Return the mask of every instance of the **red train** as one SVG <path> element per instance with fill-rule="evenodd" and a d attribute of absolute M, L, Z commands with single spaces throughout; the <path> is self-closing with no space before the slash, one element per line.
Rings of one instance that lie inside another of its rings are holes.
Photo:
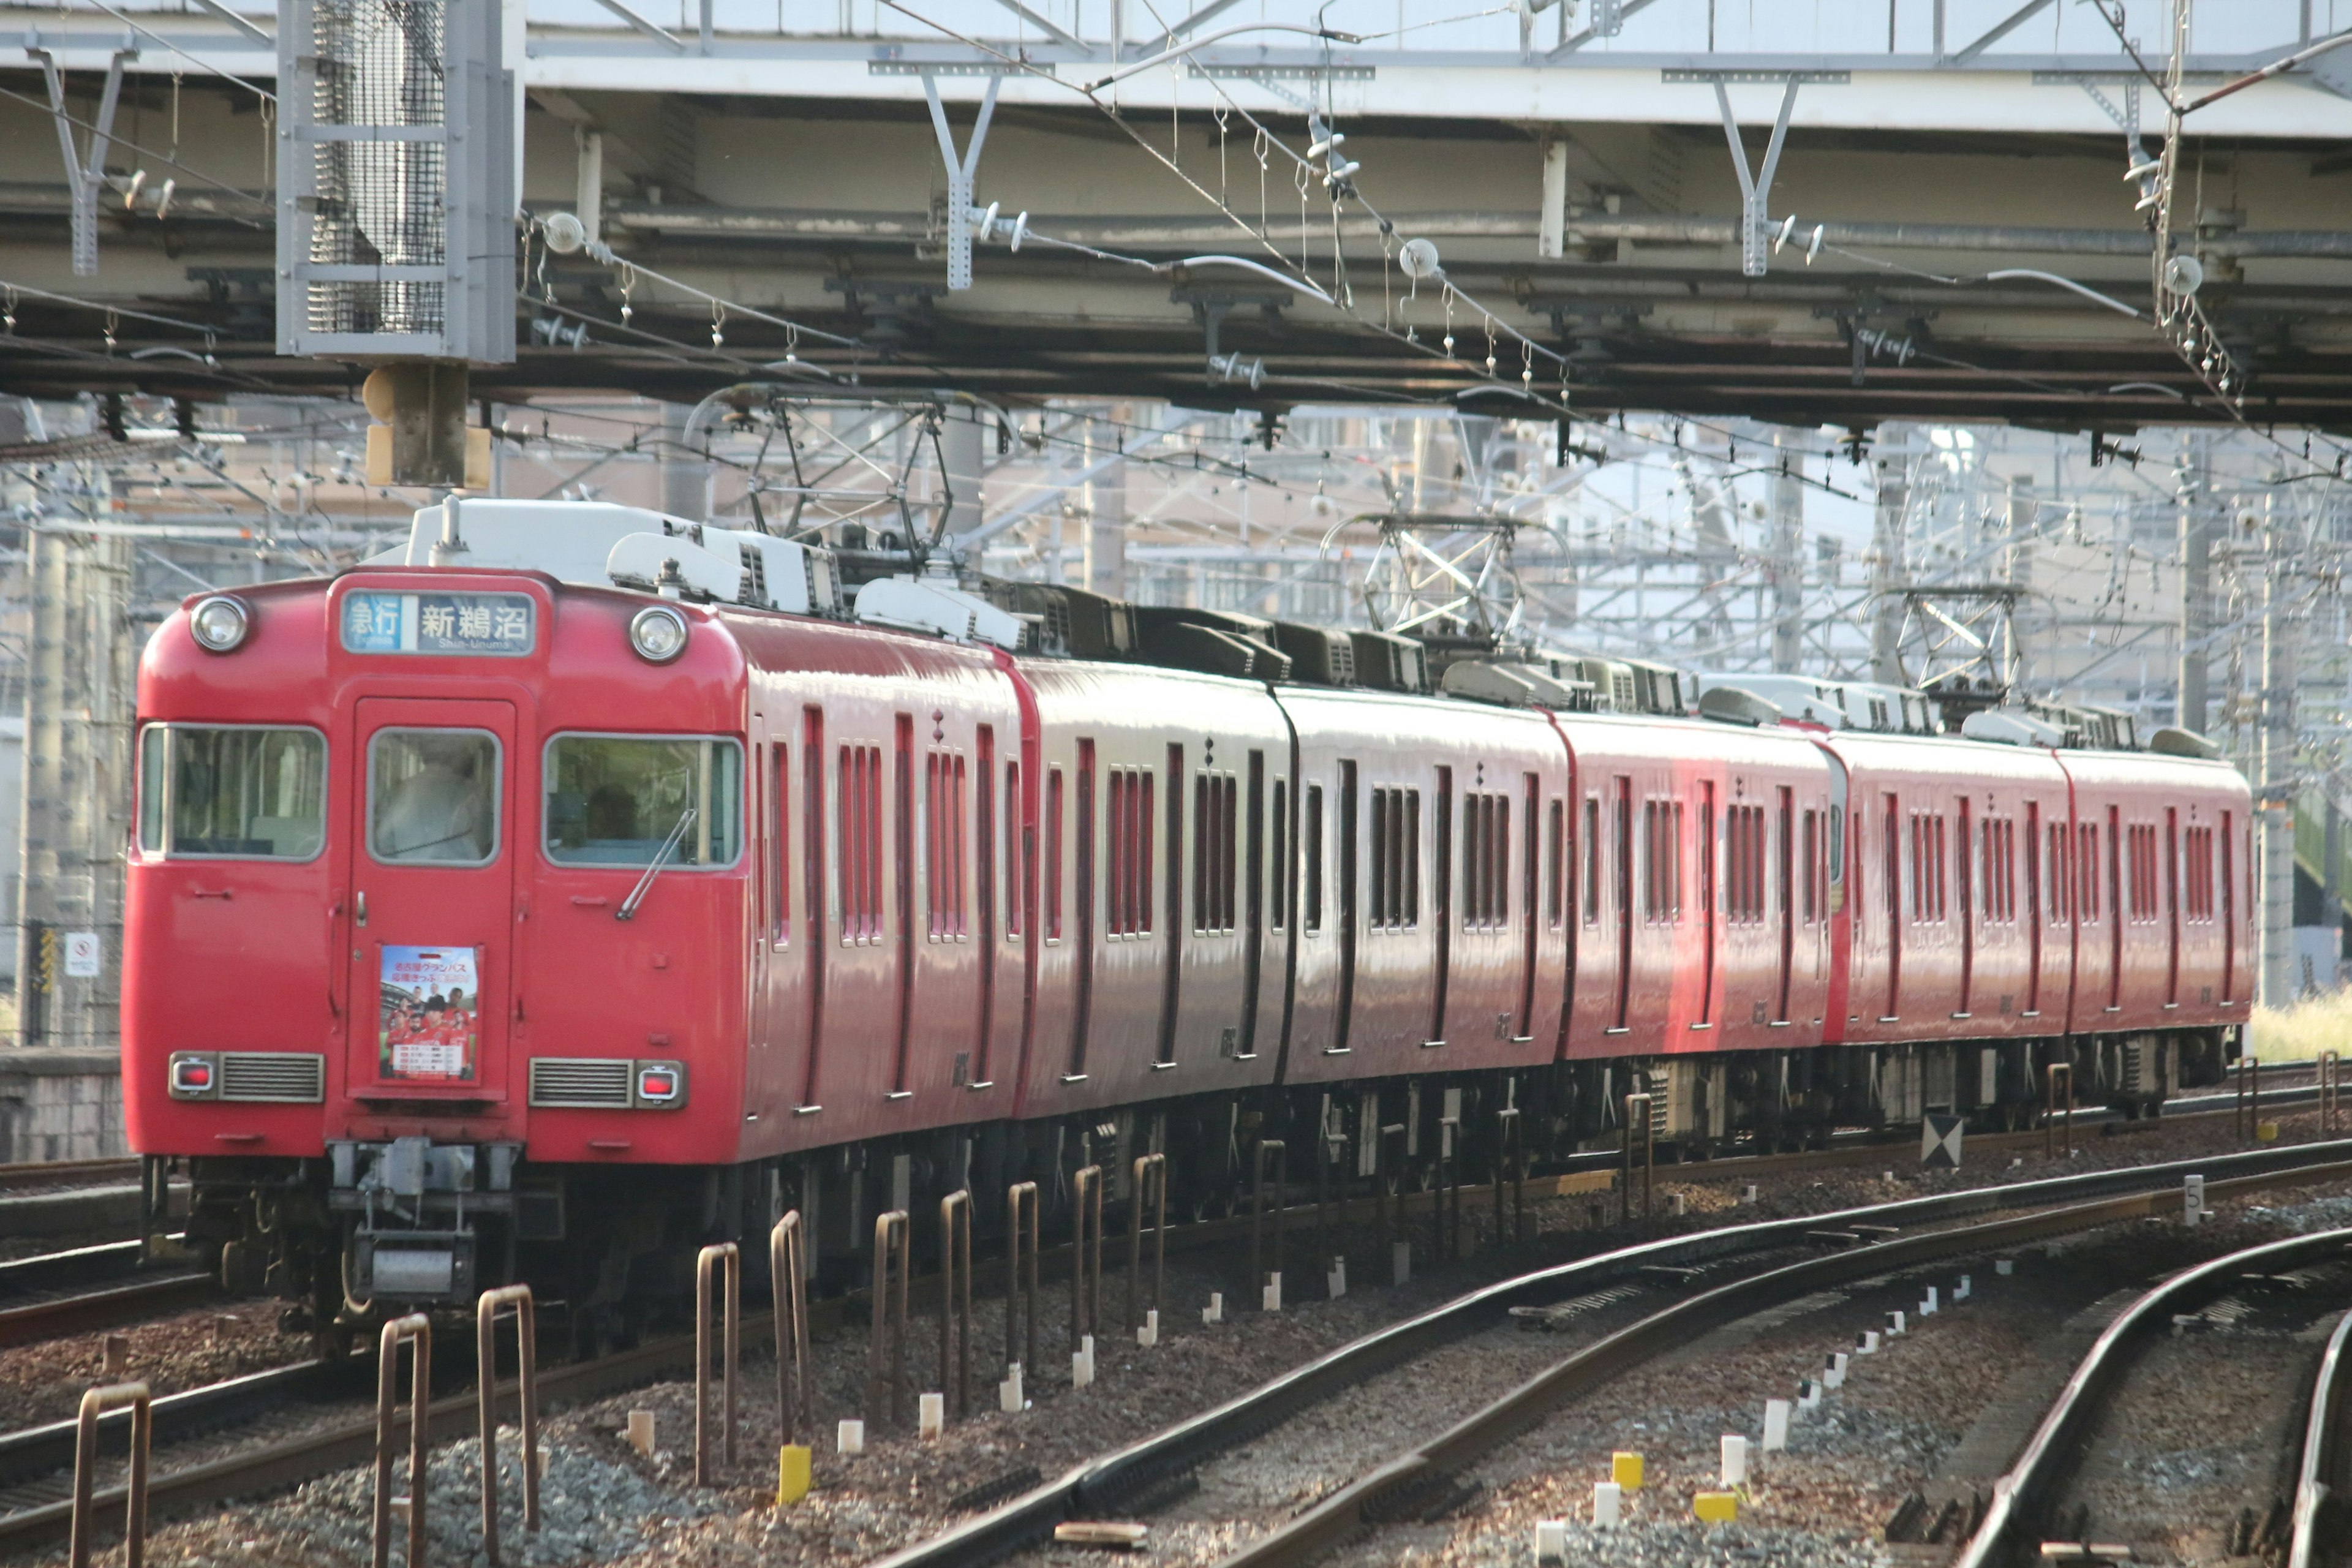
<path fill-rule="evenodd" d="M 1995 1123 L 2031 1114 L 2048 1063 L 2071 1062 L 2082 1099 L 2145 1108 L 2225 1069 L 2252 988 L 2248 788 L 2228 765 L 2197 757 L 1793 724 L 1755 698 L 1711 691 L 1703 705 L 1747 723 L 1579 707 L 1683 708 L 1675 676 L 1631 667 L 1453 665 L 1446 687 L 1537 703 L 1423 695 L 1420 646 L 1001 584 L 974 596 L 939 578 L 876 578 L 846 617 L 826 552 L 617 507 L 475 501 L 421 512 L 409 547 L 343 574 L 192 599 L 150 642 L 140 670 L 140 797 L 126 919 L 124 1094 L 135 1148 L 186 1162 L 195 1186 L 192 1232 L 233 1287 L 286 1294 L 331 1338 L 391 1302 L 445 1300 L 527 1277 L 602 1333 L 670 1301 L 701 1242 L 759 1234 L 788 1203 L 813 1215 L 824 1266 L 849 1268 L 880 1212 L 1035 1177 L 1055 1203 L 1073 1167 L 1165 1151 L 1175 1206 L 1202 1213 L 1234 1202 L 1257 1139 L 1282 1135 L 1293 1182 L 1370 1175 L 1378 1127 L 1403 1124 L 1410 1179 L 1423 1179 L 1451 1117 L 1469 1169 L 1493 1157 L 1497 1108 L 1511 1105 L 1538 1159 L 1611 1140 L 1627 1091 L 1650 1090 L 1656 1135 L 1693 1154 L 1954 1110 Z"/>

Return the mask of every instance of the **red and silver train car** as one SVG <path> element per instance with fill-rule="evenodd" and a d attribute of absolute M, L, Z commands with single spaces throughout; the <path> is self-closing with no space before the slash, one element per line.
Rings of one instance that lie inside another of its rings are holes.
<path fill-rule="evenodd" d="M 331 1337 L 381 1310 L 528 1277 L 601 1331 L 672 1300 L 701 1242 L 757 1235 L 787 1203 L 814 1216 L 821 1258 L 851 1261 L 879 1212 L 1021 1180 L 1164 1151 L 1177 1206 L 1202 1213 L 1234 1201 L 1256 1140 L 1282 1136 L 1297 1181 L 1321 1152 L 1360 1177 L 1381 1126 L 1404 1124 L 1408 1179 L 1426 1172 L 1449 1118 L 1474 1168 L 1509 1105 L 1538 1158 L 1610 1138 L 1626 1091 L 1650 1091 L 1657 1132 L 1693 1153 L 1952 1110 L 1999 1122 L 2028 1113 L 2048 1063 L 2071 1062 L 2083 1098 L 2147 1108 L 2179 1084 L 2214 1080 L 2232 1054 L 2252 974 L 2247 787 L 2228 766 L 2188 757 L 1490 703 L 1422 695 L 1408 650 L 1302 630 L 1328 657 L 1290 661 L 1228 618 L 1175 616 L 1177 663 L 1017 652 L 1081 614 L 1133 628 L 1125 607 L 1055 592 L 1042 623 L 933 579 L 877 579 L 844 617 L 824 552 L 622 508 L 477 501 L 421 513 L 409 547 L 341 575 L 194 598 L 152 637 L 140 669 L 139 801 L 126 921 L 124 1094 L 135 1148 L 185 1163 L 195 1185 L 191 1233 L 234 1287 L 288 1295 Z"/>

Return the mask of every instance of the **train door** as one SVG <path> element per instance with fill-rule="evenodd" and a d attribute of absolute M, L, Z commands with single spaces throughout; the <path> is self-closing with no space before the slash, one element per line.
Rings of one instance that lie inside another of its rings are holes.
<path fill-rule="evenodd" d="M 964 1081 L 972 1084 L 992 1082 L 998 953 L 997 807 L 995 787 L 995 744 L 993 725 L 978 725 L 975 741 L 974 818 L 971 838 L 978 939 L 980 949 L 980 1007 L 972 1064 Z"/>
<path fill-rule="evenodd" d="M 353 935 L 347 1079 L 361 1100 L 508 1101 L 514 871 L 517 715 L 508 701 L 363 699 L 355 709 L 355 754 L 362 760 L 362 807 L 353 815 Z"/>
<path fill-rule="evenodd" d="M 1244 857 L 1244 910 L 1246 944 L 1244 951 L 1244 978 L 1238 1054 L 1244 1059 L 1255 1055 L 1262 977 L 1265 921 L 1265 752 L 1252 749 L 1247 756 Z M 1282 808 L 1282 787 L 1276 784 L 1275 876 L 1282 876 L 1280 847 L 1286 840 L 1279 820 Z M 1277 880 L 1276 900 L 1282 897 Z"/>
<path fill-rule="evenodd" d="M 1435 803 L 1433 882 L 1434 896 L 1434 979 L 1432 1013 L 1424 1043 L 1442 1046 L 1445 1040 L 1446 1015 L 1450 987 L 1454 906 L 1452 884 L 1454 855 L 1453 768 L 1440 764 L 1435 771 Z M 1465 798 L 1465 829 L 1468 813 L 1476 810 L 1475 796 Z"/>
<path fill-rule="evenodd" d="M 2106 818 L 2107 909 L 2110 936 L 2110 952 L 2106 1012 L 2112 1014 L 2120 1011 L 2125 910 L 2121 868 L 2121 830 L 2119 807 L 2110 805 Z"/>
<path fill-rule="evenodd" d="M 1717 966 L 1717 899 L 1718 844 L 1716 828 L 1716 785 L 1712 780 L 1700 781 L 1700 806 L 1698 822 L 1696 903 L 1700 925 L 1703 956 L 1697 1024 L 1703 1027 L 1712 1024 L 1712 1003 Z"/>
<path fill-rule="evenodd" d="M 1794 920 L 1796 904 L 1793 879 L 1794 874 L 1793 791 L 1789 785 L 1778 788 L 1777 874 L 1780 925 L 1778 1000 L 1773 1021 L 1785 1025 L 1788 1021 L 1794 949 Z"/>
<path fill-rule="evenodd" d="M 1163 889 L 1165 931 L 1160 1009 L 1154 1061 L 1161 1067 L 1173 1066 L 1181 991 L 1184 912 L 1184 855 L 1185 747 L 1180 742 L 1166 746 L 1168 782 L 1164 795 L 1165 873 Z M 1194 872 L 1194 919 L 1199 921 L 1210 899 L 1208 812 L 1213 808 L 1217 776 L 1205 771 L 1194 784 L 1194 806 L 1202 815 L 1192 851 Z"/>
<path fill-rule="evenodd" d="M 1627 1033 L 1633 962 L 1633 818 L 1632 807 L 1632 782 L 1629 775 L 1615 776 L 1614 892 L 1618 927 L 1618 959 L 1617 989 L 1612 1033 Z"/>
<path fill-rule="evenodd" d="M 1958 801 L 1957 867 L 1959 896 L 1961 957 L 1958 1016 L 1970 1016 L 1976 921 L 1976 843 L 1972 836 L 1971 802 L 1964 796 Z M 1990 897 L 1989 864 L 1986 875 L 1986 896 Z"/>
<path fill-rule="evenodd" d="M 1341 760 L 1337 819 L 1337 840 L 1339 887 L 1338 910 L 1340 972 L 1334 1055 L 1351 1049 L 1351 1027 L 1357 961 L 1358 789 L 1358 764 L 1352 760 Z"/>
<path fill-rule="evenodd" d="M 825 732 L 824 710 L 814 703 L 803 708 L 802 812 L 804 976 L 806 1045 L 805 1070 L 799 1103 L 801 1107 L 817 1106 L 824 1036 L 827 932 L 838 933 L 838 923 L 828 921 L 827 887 Z M 835 848 L 845 857 L 853 848 L 845 840 Z"/>
<path fill-rule="evenodd" d="M 2168 931 L 2168 962 L 2165 1006 L 2178 1006 L 2181 924 L 2179 830 L 2177 807 L 2166 808 L 2164 879 Z"/>
<path fill-rule="evenodd" d="M 2225 812 L 2221 816 L 2220 869 L 2221 890 L 2221 916 L 2223 926 L 2223 972 L 2220 998 L 2225 1005 L 2234 1000 L 2235 959 L 2237 951 L 2236 886 L 2233 869 L 2235 850 L 2232 813 Z"/>
<path fill-rule="evenodd" d="M 1096 927 L 1096 749 L 1094 740 L 1084 737 L 1077 742 L 1075 839 L 1076 996 L 1065 1081 L 1081 1081 L 1087 1075 L 1087 1054 L 1095 969 Z M 1056 801 L 1051 831 L 1058 843 L 1059 819 Z M 1052 873 L 1058 879 L 1058 856 L 1049 858 Z"/>
<path fill-rule="evenodd" d="M 893 944 L 896 1004 L 895 1057 L 890 1096 L 895 1100 L 911 1093 L 908 1084 L 915 974 L 915 827 L 914 741 L 912 715 L 896 715 L 892 845 L 895 860 L 894 908 L 898 927 Z"/>
<path fill-rule="evenodd" d="M 1898 795 L 1891 792 L 1885 794 L 1884 873 L 1886 893 L 1887 937 L 1887 980 L 1885 1015 L 1878 1020 L 1882 1023 L 1898 1023 L 1902 949 L 1901 818 Z"/>
<path fill-rule="evenodd" d="M 1517 1016 L 1512 1034 L 1512 1044 L 1528 1043 L 1532 1037 L 1538 932 L 1538 868 L 1541 856 L 1540 780 L 1532 771 L 1524 774 L 1524 810 L 1522 832 L 1522 922 L 1521 982 Z M 1551 828 L 1550 923 L 1558 924 L 1559 809 L 1555 802 Z"/>
<path fill-rule="evenodd" d="M 2039 1016 L 2043 934 L 2042 860 L 2043 854 L 2038 802 L 2028 802 L 2026 811 L 2024 868 L 2028 908 L 2026 913 L 2029 952 L 2029 969 L 2024 1017 Z"/>

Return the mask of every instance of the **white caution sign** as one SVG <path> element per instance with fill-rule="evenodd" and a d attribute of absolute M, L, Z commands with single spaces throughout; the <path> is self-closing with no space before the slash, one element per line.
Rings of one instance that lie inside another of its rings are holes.
<path fill-rule="evenodd" d="M 101 973 L 101 949 L 99 934 L 93 931 L 68 931 L 63 936 L 66 975 L 74 978 L 97 978 Z"/>
<path fill-rule="evenodd" d="M 1958 1115 L 1945 1115 L 1930 1112 L 1924 1116 L 1921 1159 L 1923 1165 L 1957 1168 L 1961 1164 L 1964 1118 Z"/>

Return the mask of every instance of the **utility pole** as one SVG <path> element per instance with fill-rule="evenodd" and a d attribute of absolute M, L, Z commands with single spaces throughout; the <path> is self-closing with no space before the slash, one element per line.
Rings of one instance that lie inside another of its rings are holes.
<path fill-rule="evenodd" d="M 119 1048 L 119 995 L 123 862 L 131 780 L 130 749 L 135 651 L 127 616 L 131 564 L 129 539 L 75 532 L 73 516 L 37 515 L 27 531 L 30 606 L 26 661 L 16 1043 L 110 1051 Z M 106 510 L 111 496 L 108 472 L 95 464 L 55 469 L 51 490 L 79 497 L 85 517 Z M 95 973 L 73 973 L 68 952 L 73 933 L 90 933 L 98 940 Z"/>
<path fill-rule="evenodd" d="M 2297 633 L 2303 577 L 2298 542 L 2284 538 L 2275 506 L 2266 497 L 2264 580 L 2261 812 L 2263 825 L 2262 1004 L 2273 1008 L 2290 1006 L 2298 995 L 2293 940 L 2296 749 Z"/>
<path fill-rule="evenodd" d="M 1897 438 L 1897 427 L 1882 426 L 1876 467 L 1876 496 L 1874 523 L 1872 572 L 1873 606 L 1871 668 L 1873 680 L 1885 684 L 1900 684 L 1903 678 L 1897 655 L 1903 621 L 1905 520 L 1908 500 L 1907 453 L 1893 444 Z"/>
<path fill-rule="evenodd" d="M 2035 555 L 2035 534 L 2039 510 L 2032 478 L 2014 474 L 2008 479 L 2006 525 L 2007 529 L 2005 578 L 2018 595 L 2004 620 L 2010 642 L 2008 667 L 2004 673 L 2010 690 L 2021 694 L 2029 684 L 2031 674 L 2030 647 L 2021 626 L 2025 598 L 2032 591 Z"/>
<path fill-rule="evenodd" d="M 1803 564 L 1802 560 L 1804 453 L 1785 432 L 1774 437 L 1780 463 L 1770 479 L 1769 496 L 1771 532 L 1769 570 L 1775 606 L 1771 641 L 1771 668 L 1775 673 L 1796 674 L 1800 668 L 1803 624 Z"/>
<path fill-rule="evenodd" d="M 2178 479 L 2181 548 L 2179 659 L 2176 725 L 2201 735 L 2208 726 L 2210 639 L 2211 621 L 2210 563 L 2210 508 L 2208 494 L 2210 437 L 2194 434 L 2184 439 Z"/>
<path fill-rule="evenodd" d="M 1126 555 L 1127 494 L 1125 462 L 1113 461 L 1087 483 L 1087 519 L 1085 552 L 1087 589 L 1110 598 L 1126 598 L 1128 592 Z M 1107 411 L 1108 420 L 1088 420 L 1085 458 L 1089 469 L 1124 449 L 1123 435 L 1130 411 L 1128 405 L 1116 405 Z"/>

